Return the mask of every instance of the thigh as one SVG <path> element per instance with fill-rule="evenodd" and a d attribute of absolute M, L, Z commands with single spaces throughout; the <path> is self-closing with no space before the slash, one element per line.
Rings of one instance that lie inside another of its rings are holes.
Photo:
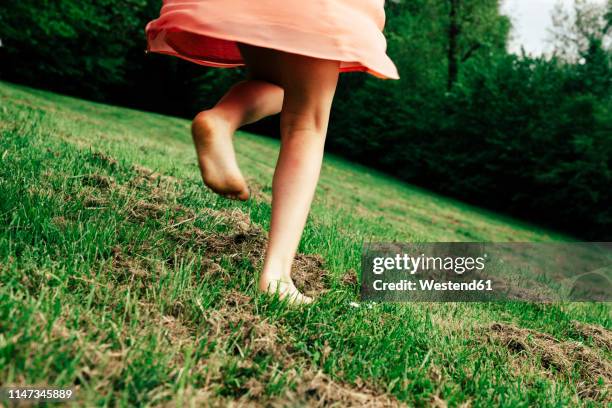
<path fill-rule="evenodd" d="M 326 127 L 329 114 L 339 75 L 339 61 L 319 59 L 270 49 L 241 44 L 239 48 L 252 78 L 264 80 L 281 86 L 284 90 L 283 114 L 285 122 L 293 116 L 300 120 L 313 121 L 317 127 Z"/>
<path fill-rule="evenodd" d="M 280 61 L 280 52 L 275 50 L 239 43 L 238 42 L 238 47 L 247 67 L 249 79 L 266 81 L 281 86 L 280 79 L 280 70 L 279 65 Z"/>

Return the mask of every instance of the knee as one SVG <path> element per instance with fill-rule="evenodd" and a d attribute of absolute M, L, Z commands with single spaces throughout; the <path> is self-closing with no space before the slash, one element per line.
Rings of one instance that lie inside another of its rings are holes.
<path fill-rule="evenodd" d="M 287 110 L 283 110 L 281 117 L 281 133 L 285 138 L 298 133 L 309 133 L 324 136 L 327 131 L 329 116 L 329 111 L 322 109 L 312 109 L 298 112 Z"/>
<path fill-rule="evenodd" d="M 281 134 L 287 134 L 306 131 L 314 133 L 324 136 L 327 131 L 331 107 L 335 90 L 335 84 L 317 83 L 310 82 L 304 83 L 292 83 L 285 87 L 284 100 L 281 116 Z"/>

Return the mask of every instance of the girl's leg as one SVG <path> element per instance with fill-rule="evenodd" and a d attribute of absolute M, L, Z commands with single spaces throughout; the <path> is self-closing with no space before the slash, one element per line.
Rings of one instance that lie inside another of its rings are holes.
<path fill-rule="evenodd" d="M 279 292 L 281 296 L 300 303 L 312 301 L 311 299 L 299 293 L 290 276 L 291 268 L 304 227 L 318 181 L 322 160 L 330 110 L 338 79 L 339 62 L 318 59 L 248 46 L 241 46 L 241 52 L 248 65 L 255 72 L 266 71 L 267 79 L 282 86 L 284 90 L 284 99 L 281 114 L 281 148 L 273 180 L 272 215 L 268 246 L 259 285 L 261 291 Z"/>
<path fill-rule="evenodd" d="M 249 195 L 248 187 L 241 173 L 236 160 L 232 139 L 235 131 L 242 126 L 280 112 L 282 106 L 283 96 L 282 88 L 271 83 L 259 80 L 248 80 L 239 83 L 232 87 L 226 94 L 212 109 L 201 112 L 196 116 L 192 124 L 192 133 L 202 177 L 206 185 L 214 191 L 229 198 L 244 200 L 248 199 Z"/>

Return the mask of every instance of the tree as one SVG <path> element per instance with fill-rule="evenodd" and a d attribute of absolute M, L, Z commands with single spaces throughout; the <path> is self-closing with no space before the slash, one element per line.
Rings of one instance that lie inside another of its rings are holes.
<path fill-rule="evenodd" d="M 603 4 L 581 0 L 575 0 L 572 8 L 568 10 L 562 3 L 557 3 L 552 15 L 553 27 L 550 31 L 549 41 L 553 44 L 554 54 L 572 63 L 580 62 L 588 54 L 593 52 L 592 48 L 594 44 L 599 44 L 602 49 L 609 52 L 612 48 L 612 0 L 609 0 L 607 4 Z"/>
<path fill-rule="evenodd" d="M 450 91 L 458 78 L 461 64 L 467 62 L 479 50 L 504 52 L 510 27 L 510 23 L 506 16 L 499 15 L 499 0 L 446 0 L 448 9 L 447 50 L 447 67 L 448 71 L 447 78 L 447 90 Z"/>

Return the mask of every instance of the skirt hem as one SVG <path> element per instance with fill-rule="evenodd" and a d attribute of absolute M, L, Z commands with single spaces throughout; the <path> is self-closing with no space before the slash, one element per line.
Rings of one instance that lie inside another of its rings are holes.
<path fill-rule="evenodd" d="M 251 38 L 246 39 L 236 35 L 226 34 L 222 36 L 212 35 L 201 30 L 197 32 L 182 29 L 177 27 L 153 28 L 147 27 L 146 31 L 147 41 L 147 51 L 155 53 L 173 56 L 201 65 L 219 68 L 233 68 L 246 65 L 239 55 L 234 58 L 223 59 L 204 53 L 197 54 L 191 53 L 172 45 L 170 41 L 166 38 L 168 33 L 178 32 L 213 40 L 230 47 L 237 49 L 236 43 L 242 43 L 310 57 L 337 61 L 341 61 L 340 72 L 366 72 L 378 78 L 385 79 L 400 79 L 392 61 L 385 55 L 387 67 L 379 67 L 367 61 L 363 61 L 359 56 L 345 51 L 345 56 L 335 56 L 330 52 L 317 52 L 313 50 L 303 50 L 297 51 L 288 44 L 278 44 L 278 40 L 273 46 L 272 42 L 265 39 Z"/>

